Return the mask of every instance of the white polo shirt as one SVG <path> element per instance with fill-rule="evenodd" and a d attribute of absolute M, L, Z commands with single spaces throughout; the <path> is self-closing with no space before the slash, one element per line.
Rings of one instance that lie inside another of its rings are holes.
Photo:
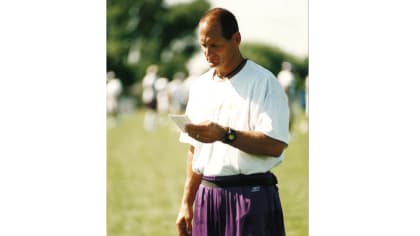
<path fill-rule="evenodd" d="M 194 81 L 191 87 L 186 113 L 190 118 L 192 122 L 197 124 L 207 120 L 215 122 L 223 126 L 228 126 L 236 130 L 249 131 L 259 131 L 277 140 L 288 143 L 288 121 L 289 117 L 287 97 L 276 77 L 269 71 L 248 59 L 246 64 L 238 73 L 228 80 L 222 80 L 213 79 L 214 68 Z M 201 143 L 181 131 L 180 142 L 192 144 L 195 148 L 192 166 L 194 172 L 210 176 L 218 176 L 259 173 L 268 171 L 281 162 L 284 158 L 284 154 L 278 157 L 258 156 L 246 153 L 234 147 L 219 141 L 212 143 Z"/>

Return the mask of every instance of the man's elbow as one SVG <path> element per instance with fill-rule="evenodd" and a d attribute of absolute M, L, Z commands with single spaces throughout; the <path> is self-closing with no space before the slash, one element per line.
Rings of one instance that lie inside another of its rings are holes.
<path fill-rule="evenodd" d="M 288 145 L 282 142 L 278 142 L 274 145 L 273 145 L 270 155 L 271 156 L 276 157 L 280 157 L 282 153 L 283 153 L 287 146 Z"/>

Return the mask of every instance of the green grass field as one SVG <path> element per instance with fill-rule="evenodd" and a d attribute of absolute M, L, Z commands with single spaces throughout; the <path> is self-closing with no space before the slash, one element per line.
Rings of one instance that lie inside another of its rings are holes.
<path fill-rule="evenodd" d="M 185 174 L 185 160 L 188 146 L 178 142 L 178 133 L 166 117 L 162 117 L 162 124 L 153 132 L 146 132 L 143 128 L 143 119 L 144 111 L 140 110 L 128 115 L 121 117 L 115 127 L 107 129 L 107 230 L 108 236 L 127 236 L 150 235 L 154 236 L 177 235 L 175 222 L 182 194 Z M 308 135 L 299 128 L 295 128 L 287 151 L 285 161 L 273 170 L 278 178 L 281 199 L 284 212 L 287 236 L 308 236 Z M 295 127 L 304 119 L 301 113 Z"/>

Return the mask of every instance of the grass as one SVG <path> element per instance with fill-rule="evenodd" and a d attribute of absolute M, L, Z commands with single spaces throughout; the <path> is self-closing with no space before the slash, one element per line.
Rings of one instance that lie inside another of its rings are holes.
<path fill-rule="evenodd" d="M 175 220 L 177 215 L 182 194 L 185 175 L 185 161 L 188 145 L 178 142 L 178 133 L 166 117 L 162 117 L 163 122 L 154 132 L 146 132 L 143 128 L 143 121 L 144 111 L 140 110 L 120 118 L 116 127 L 107 129 L 107 228 L 108 236 L 157 235 L 155 236 L 176 235 Z M 308 135 L 297 128 L 293 132 L 293 137 L 286 152 L 286 160 L 272 171 L 278 176 L 281 199 L 285 218 L 287 236 L 303 236 L 308 235 Z M 302 114 L 298 118 L 303 119 Z"/>

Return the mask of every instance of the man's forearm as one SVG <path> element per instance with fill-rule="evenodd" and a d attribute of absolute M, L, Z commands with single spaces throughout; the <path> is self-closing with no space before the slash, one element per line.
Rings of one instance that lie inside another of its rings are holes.
<path fill-rule="evenodd" d="M 287 144 L 269 137 L 260 132 L 248 131 L 236 131 L 236 135 L 237 135 L 236 139 L 233 143 L 229 144 L 239 149 L 244 152 L 256 155 L 270 156 L 277 157 L 281 155 L 281 154 L 287 146 Z"/>

